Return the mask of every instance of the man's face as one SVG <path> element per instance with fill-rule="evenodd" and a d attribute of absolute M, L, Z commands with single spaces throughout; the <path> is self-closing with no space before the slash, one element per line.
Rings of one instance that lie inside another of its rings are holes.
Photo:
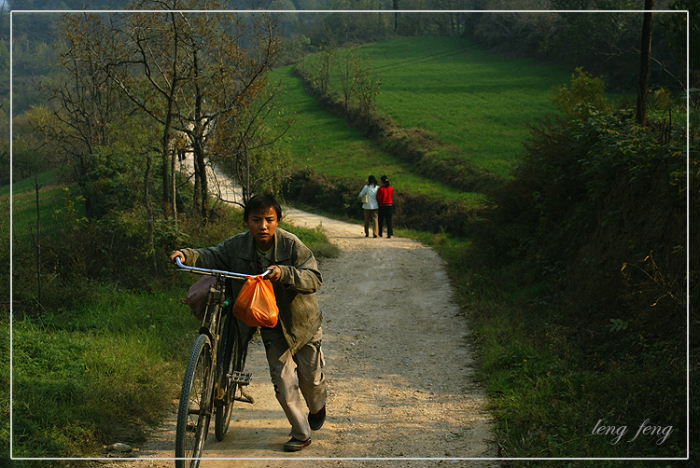
<path fill-rule="evenodd" d="M 250 213 L 246 222 L 249 230 L 253 237 L 258 248 L 262 250 L 267 250 L 273 246 L 273 240 L 279 221 L 274 207 L 268 207 L 270 208 L 254 211 Z"/>

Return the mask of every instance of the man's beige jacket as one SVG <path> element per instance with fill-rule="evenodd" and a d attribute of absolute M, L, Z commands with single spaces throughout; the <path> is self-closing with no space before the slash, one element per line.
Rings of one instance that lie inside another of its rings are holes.
<path fill-rule="evenodd" d="M 292 354 L 309 342 L 321 325 L 322 315 L 319 309 L 316 294 L 322 283 L 322 277 L 318 269 L 317 262 L 312 252 L 293 234 L 279 228 L 275 232 L 272 264 L 279 266 L 281 271 L 281 280 L 273 285 L 280 314 L 279 322 Z M 215 247 L 192 249 L 181 249 L 186 258 L 185 263 L 190 266 L 223 270 L 249 274 L 261 274 L 262 270 L 252 235 L 248 232 L 231 237 Z M 236 298 L 244 281 L 231 280 L 232 285 L 231 296 Z"/>

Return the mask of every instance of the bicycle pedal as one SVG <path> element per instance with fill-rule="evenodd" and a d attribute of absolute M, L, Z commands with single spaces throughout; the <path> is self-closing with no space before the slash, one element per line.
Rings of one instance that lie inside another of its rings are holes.
<path fill-rule="evenodd" d="M 244 392 L 242 388 L 239 388 L 240 392 L 240 395 L 236 396 L 234 400 L 243 402 L 251 404 L 254 404 L 255 400 L 252 396 Z"/>
<path fill-rule="evenodd" d="M 230 383 L 234 383 L 238 385 L 249 385 L 252 379 L 252 373 L 236 371 L 229 375 Z"/>

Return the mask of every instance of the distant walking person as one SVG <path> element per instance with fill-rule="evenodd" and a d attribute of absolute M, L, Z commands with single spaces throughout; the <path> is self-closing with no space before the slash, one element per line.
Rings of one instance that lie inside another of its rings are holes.
<path fill-rule="evenodd" d="M 391 238 L 393 234 L 392 216 L 393 212 L 393 198 L 394 190 L 387 176 L 383 175 L 381 178 L 382 183 L 377 192 L 376 198 L 379 206 L 378 211 L 379 236 L 382 237 L 383 233 L 383 226 L 386 225 L 387 231 L 387 238 Z"/>
<path fill-rule="evenodd" d="M 377 200 L 377 194 L 379 187 L 375 176 L 371 175 L 368 178 L 368 183 L 364 185 L 359 194 L 359 196 L 363 202 L 362 207 L 364 214 L 364 229 L 365 237 L 369 237 L 369 227 L 371 222 L 372 237 L 376 238 L 378 230 L 378 212 L 379 206 Z"/>

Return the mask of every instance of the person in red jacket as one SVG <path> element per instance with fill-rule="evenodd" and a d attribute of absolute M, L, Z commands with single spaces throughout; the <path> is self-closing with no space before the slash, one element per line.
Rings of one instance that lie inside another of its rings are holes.
<path fill-rule="evenodd" d="M 393 212 L 393 196 L 394 190 L 387 176 L 383 175 L 381 178 L 382 185 L 377 192 L 376 198 L 379 205 L 378 222 L 379 236 L 382 237 L 383 233 L 383 226 L 386 225 L 387 231 L 387 238 L 391 238 L 393 234 L 392 216 Z"/>

